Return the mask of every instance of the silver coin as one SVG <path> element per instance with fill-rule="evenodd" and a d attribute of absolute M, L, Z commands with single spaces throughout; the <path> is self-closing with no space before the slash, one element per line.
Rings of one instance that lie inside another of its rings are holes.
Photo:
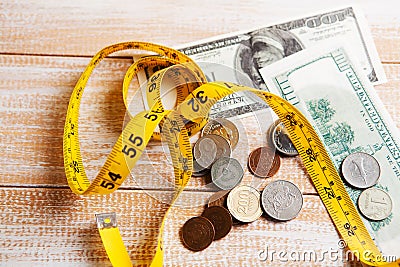
<path fill-rule="evenodd" d="M 302 208 L 303 200 L 302 194 L 298 187 L 292 183 L 287 181 L 282 180 L 278 180 L 268 184 L 264 189 L 261 195 L 261 200 L 262 206 L 267 215 L 277 220 L 283 221 L 290 220 L 296 217 Z"/>
<path fill-rule="evenodd" d="M 217 147 L 217 151 L 215 160 L 214 161 L 222 157 L 230 157 L 231 153 L 232 150 L 230 145 L 226 139 L 218 135 L 212 134 L 208 134 L 210 135 L 206 135 L 214 141 Z"/>
<path fill-rule="evenodd" d="M 240 183 L 243 177 L 244 172 L 242 167 L 238 161 L 234 158 L 222 157 L 213 163 L 211 170 L 211 177 L 214 184 L 218 187 L 223 190 L 229 190 L 233 188 Z"/>
<path fill-rule="evenodd" d="M 193 160 L 193 169 L 192 176 L 195 177 L 200 177 L 204 176 L 209 173 L 210 170 L 206 168 L 204 168 L 198 164 L 196 160 Z"/>
<path fill-rule="evenodd" d="M 377 160 L 372 156 L 368 154 L 361 152 L 356 152 L 349 155 L 343 160 L 341 169 L 344 179 L 351 185 L 357 188 L 363 189 L 371 187 L 376 184 L 380 176 L 380 166 Z"/>
<path fill-rule="evenodd" d="M 201 167 L 209 169 L 214 162 L 218 159 L 222 157 L 230 157 L 231 152 L 231 148 L 227 140 L 219 135 L 210 134 L 202 137 L 198 139 L 198 140 L 194 146 L 194 157 L 196 161 Z"/>
<path fill-rule="evenodd" d="M 271 140 L 277 150 L 281 153 L 286 156 L 297 156 L 298 152 L 292 142 L 289 136 L 289 134 L 285 127 L 283 123 L 278 122 L 280 123 L 274 122 L 273 127 L 271 134 Z"/>
<path fill-rule="evenodd" d="M 376 220 L 374 221 L 382 220 L 386 218 L 391 214 L 393 206 L 392 200 L 389 194 L 383 190 L 373 187 L 365 190 L 361 193 L 358 199 L 358 207 L 363 216 L 371 220 Z"/>
<path fill-rule="evenodd" d="M 217 152 L 217 146 L 214 141 L 210 138 L 206 136 L 199 138 L 197 142 L 195 144 L 193 149 L 193 153 L 195 161 L 201 166 L 199 167 L 207 168 L 211 167 L 211 166 L 215 159 Z"/>
<path fill-rule="evenodd" d="M 252 222 L 258 219 L 262 214 L 260 203 L 260 192 L 256 189 L 252 187 L 245 185 L 240 185 L 231 190 L 227 198 L 227 205 L 228 209 L 233 217 L 239 221 L 244 222 Z"/>
<path fill-rule="evenodd" d="M 272 144 L 272 135 L 273 131 L 277 125 L 278 125 L 282 122 L 279 119 L 275 121 L 269 126 L 269 127 L 267 131 L 267 142 L 268 144 Z"/>

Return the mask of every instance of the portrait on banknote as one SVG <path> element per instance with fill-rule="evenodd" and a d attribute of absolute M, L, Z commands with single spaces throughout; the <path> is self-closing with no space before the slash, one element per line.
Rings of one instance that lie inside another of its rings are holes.
<path fill-rule="evenodd" d="M 177 47 L 180 51 L 189 56 L 202 68 L 209 82 L 222 80 L 269 91 L 260 73 L 260 69 L 297 53 L 316 46 L 322 47 L 335 44 L 340 46 L 344 43 L 362 69 L 362 73 L 374 84 L 380 84 L 387 80 L 366 22 L 365 18 L 360 11 L 352 7 L 346 7 L 297 18 L 289 18 L 286 22 L 267 25 L 243 31 L 213 37 Z M 258 97 L 251 94 L 239 92 L 220 100 L 211 110 L 210 116 L 229 118 L 237 116 L 245 116 L 252 112 L 268 108 Z M 140 83 L 144 82 L 150 75 L 139 77 Z"/>
<path fill-rule="evenodd" d="M 235 68 L 240 71 L 248 75 L 253 84 L 251 86 L 262 89 L 266 89 L 265 84 L 259 72 L 259 69 L 290 55 L 304 49 L 304 46 L 298 38 L 288 31 L 283 30 L 270 27 L 272 28 L 263 28 L 250 32 L 241 38 L 246 40 L 241 42 L 237 49 L 235 57 Z M 242 78 L 238 75 L 238 79 Z M 241 81 L 241 83 L 245 83 L 245 81 Z"/>

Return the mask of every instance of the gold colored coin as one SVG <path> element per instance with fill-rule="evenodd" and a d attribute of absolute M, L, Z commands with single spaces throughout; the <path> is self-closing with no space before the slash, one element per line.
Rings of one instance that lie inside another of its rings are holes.
<path fill-rule="evenodd" d="M 214 134 L 217 135 L 224 137 L 229 143 L 231 145 L 232 149 L 234 149 L 238 142 L 239 138 L 239 132 L 237 128 L 234 123 L 224 118 L 219 118 L 215 119 L 211 119 L 205 126 L 202 131 L 202 135 Z"/>
<path fill-rule="evenodd" d="M 234 187 L 229 194 L 227 199 L 227 203 L 228 209 L 233 217 L 242 222 L 252 222 L 258 219 L 262 214 L 260 203 L 260 192 L 256 189 L 252 187 L 245 185 Z"/>

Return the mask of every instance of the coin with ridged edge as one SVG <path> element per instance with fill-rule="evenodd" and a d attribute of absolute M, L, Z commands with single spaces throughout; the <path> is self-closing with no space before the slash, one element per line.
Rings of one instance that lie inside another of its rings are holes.
<path fill-rule="evenodd" d="M 193 217 L 184 224 L 182 228 L 181 235 L 183 244 L 189 249 L 193 251 L 199 251 L 203 250 L 209 246 L 213 241 L 215 236 L 215 232 L 214 227 L 210 220 L 204 217 Z"/>
<path fill-rule="evenodd" d="M 201 216 L 206 218 L 210 220 L 214 227 L 215 233 L 214 241 L 220 239 L 224 237 L 229 233 L 232 228 L 233 223 L 231 215 L 229 211 L 223 207 L 219 206 L 212 206 L 207 208 L 203 211 L 203 212 Z"/>
<path fill-rule="evenodd" d="M 297 186 L 292 183 L 288 181 L 282 180 L 278 180 L 268 184 L 262 192 L 261 196 L 261 200 L 262 206 L 267 215 L 268 215 L 274 219 L 282 221 L 290 220 L 296 217 L 299 213 L 302 207 L 303 201 L 302 193 Z"/>
<path fill-rule="evenodd" d="M 242 185 L 236 187 L 232 189 L 228 195 L 227 202 L 228 209 L 233 217 L 242 222 L 252 222 L 258 219 L 262 214 L 260 203 L 260 192 L 256 189 L 252 187 L 246 185 Z"/>

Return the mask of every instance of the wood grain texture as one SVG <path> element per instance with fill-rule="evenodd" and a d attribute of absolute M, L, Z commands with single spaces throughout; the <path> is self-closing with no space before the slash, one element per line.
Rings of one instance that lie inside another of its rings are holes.
<path fill-rule="evenodd" d="M 66 57 L 24 56 L 2 55 L 0 59 L 0 94 L 2 98 L 0 105 L 0 146 L 7 156 L 0 158 L 0 170 L 3 174 L 0 184 L 9 186 L 16 185 L 21 186 L 28 185 L 67 186 L 63 167 L 62 148 L 62 139 L 65 116 L 70 94 L 80 74 L 90 59 L 84 58 Z M 81 108 L 79 130 L 82 154 L 88 177 L 93 178 L 99 170 L 111 148 L 121 131 L 124 120 L 124 106 L 122 101 L 121 84 L 125 71 L 132 62 L 127 59 L 107 59 L 96 69 L 85 90 Z M 173 179 L 172 167 L 165 153 L 165 144 L 161 145 L 157 142 L 151 142 L 132 174 L 123 185 L 126 188 L 157 188 L 164 189 L 171 188 Z M 246 168 L 247 156 L 251 150 L 265 143 L 265 132 L 260 129 L 255 117 L 249 117 L 235 122 L 240 130 L 240 142 L 233 155 L 239 160 L 246 171 L 245 180 L 253 179 L 254 185 L 265 180 L 253 178 Z M 400 113 L 398 106 L 400 79 L 400 64 L 384 65 L 389 82 L 375 88 L 395 122 L 400 126 Z M 283 178 L 296 183 L 306 193 L 316 193 L 298 158 L 283 158 L 280 170 L 274 178 Z M 142 98 L 134 82 L 132 88 L 132 100 L 131 111 L 133 115 L 143 109 Z M 206 179 L 193 178 L 188 188 L 194 190 L 213 190 L 205 183 Z M 269 115 L 258 118 L 261 122 L 271 120 Z"/>
<path fill-rule="evenodd" d="M 121 218 L 121 230 L 126 241 L 131 241 L 128 246 L 130 251 L 138 251 L 130 255 L 137 263 L 150 258 L 152 250 L 145 244 L 155 240 L 157 226 L 167 207 L 156 200 L 166 200 L 165 193 L 155 190 L 141 191 L 119 191 L 111 196 L 82 198 L 75 196 L 67 189 L 14 189 L 2 188 L 0 209 L 6 216 L 1 217 L 0 226 L 2 235 L 0 241 L 4 243 L 1 260 L 11 264 L 16 259 L 34 264 L 51 266 L 56 261 L 64 264 L 81 262 L 83 266 L 107 266 L 107 260 L 95 229 L 93 213 L 116 210 Z M 71 89 L 88 59 L 80 58 L 17 56 L 1 56 L 0 67 L 7 75 L 2 77 L 0 84 L 2 99 L 8 100 L 1 102 L 1 145 L 8 157 L 2 157 L 0 167 L 3 174 L 2 186 L 66 186 L 61 153 L 64 116 Z M 295 248 L 301 251 L 334 247 L 338 237 L 318 197 L 306 196 L 305 206 L 297 221 L 277 224 L 264 219 L 250 225 L 235 228 L 232 234 L 226 239 L 217 242 L 204 252 L 192 253 L 184 249 L 178 239 L 179 226 L 190 217 L 201 214 L 201 208 L 173 209 L 165 234 L 167 266 L 203 265 L 206 261 L 222 267 L 226 264 L 262 264 L 256 257 L 257 249 L 266 244 L 277 245 L 273 249 L 290 251 Z M 83 155 L 90 174 L 95 174 L 119 133 L 123 118 L 119 83 L 115 77 L 123 74 L 123 69 L 129 65 L 129 61 L 124 59 L 108 59 L 98 70 L 85 94 L 81 116 L 82 144 Z M 154 168 L 162 178 L 173 173 L 162 169 L 171 167 L 166 163 L 153 167 L 148 159 L 142 158 L 138 167 L 134 172 L 138 177 L 134 182 L 131 178 L 125 183 L 124 188 L 153 188 L 166 189 L 168 185 L 154 179 Z M 399 113 L 397 107 L 400 65 L 384 65 L 390 83 L 377 87 L 378 92 L 395 121 L 399 122 Z M 316 193 L 298 158 L 282 160 L 282 167 L 274 179 L 283 178 L 299 185 L 303 193 Z M 164 156 L 160 145 L 152 143 L 149 149 L 150 160 L 158 160 Z M 194 177 L 188 189 L 210 191 L 212 187 L 204 187 L 204 179 Z M 210 193 L 187 192 L 203 203 Z M 254 129 L 250 129 L 254 139 L 263 135 Z M 67 222 L 73 218 L 78 218 L 79 222 L 69 226 Z M 140 240 L 132 240 L 142 232 L 148 234 Z M 193 202 L 183 198 L 181 204 Z M 250 142 L 249 146 L 256 146 L 257 142 Z"/>
<path fill-rule="evenodd" d="M 0 53 L 67 55 L 85 55 L 90 56 L 103 47 L 118 42 L 132 40 L 148 41 L 172 46 L 238 30 L 244 30 L 277 22 L 284 22 L 293 17 L 299 17 L 305 14 L 315 15 L 315 11 L 332 7 L 359 4 L 365 13 L 371 28 L 381 59 L 386 62 L 400 61 L 399 40 L 400 24 L 397 11 L 400 6 L 399 2 L 395 0 L 378 1 L 372 0 L 364 1 L 338 0 L 333 3 L 322 1 L 304 0 L 299 3 L 293 1 L 289 4 L 284 4 L 271 0 L 236 1 L 218 0 L 205 0 L 200 3 L 196 0 L 182 1 L 161 0 L 149 1 L 137 1 L 131 2 L 123 0 L 112 1 L 82 1 L 76 0 L 63 2 L 55 1 L 1 1 L 0 6 L 1 13 L 0 26 Z"/>
<path fill-rule="evenodd" d="M 117 211 L 119 227 L 131 258 L 135 265 L 139 266 L 150 260 L 154 251 L 157 230 L 167 206 L 165 202 L 169 201 L 170 193 L 159 191 L 149 195 L 142 191 L 129 191 L 121 190 L 112 195 L 102 196 L 78 197 L 71 193 L 69 189 L 20 189 L 2 188 L 0 192 L 0 209 L 8 215 L 0 217 L 0 266 L 110 266 L 95 225 L 95 213 Z M 184 222 L 190 218 L 201 214 L 203 206 L 182 207 L 178 205 L 173 208 L 166 223 L 165 237 L 165 266 L 266 266 L 270 264 L 274 266 L 287 266 L 287 262 L 280 262 L 276 255 L 272 260 L 261 261 L 259 257 L 260 251 L 268 247 L 270 251 L 285 251 L 297 253 L 312 251 L 321 258 L 324 251 L 338 251 L 338 257 L 343 255 L 337 244 L 339 237 L 318 196 L 305 196 L 303 209 L 297 218 L 285 223 L 275 223 L 263 217 L 251 224 L 237 226 L 224 238 L 215 242 L 204 251 L 195 253 L 184 248 L 180 240 L 179 231 Z M 186 192 L 181 197 L 181 203 L 195 202 L 199 199 L 210 196 L 210 193 Z M 332 262 L 326 259 L 323 266 L 343 266 L 342 261 Z M 301 266 L 301 263 L 293 262 L 292 266 Z"/>
<path fill-rule="evenodd" d="M 70 192 L 65 178 L 62 154 L 62 138 L 65 116 L 70 95 L 76 82 L 93 54 L 103 47 L 120 41 L 135 40 L 154 42 L 172 46 L 233 31 L 242 30 L 312 13 L 316 10 L 330 8 L 326 2 L 312 0 L 281 2 L 269 0 L 235 1 L 216 0 L 194 1 L 127 1 L 123 0 L 109 1 L 7 1 L 0 2 L 0 153 L 0 174 L 0 266 L 110 266 L 95 225 L 94 213 L 116 211 L 123 238 L 135 265 L 144 266 L 151 258 L 155 248 L 157 230 L 170 200 L 173 177 L 172 167 L 165 153 L 165 146 L 153 141 L 120 191 L 108 196 L 77 197 Z M 197 253 L 191 252 L 184 248 L 179 239 L 179 229 L 188 218 L 202 214 L 202 206 L 215 189 L 203 178 L 192 178 L 187 189 L 169 215 L 164 235 L 165 251 L 165 266 L 331 266 L 359 266 L 356 262 L 328 261 L 313 263 L 301 261 L 289 263 L 270 258 L 265 262 L 258 260 L 259 252 L 268 246 L 269 251 L 302 253 L 312 251 L 321 257 L 321 252 L 333 250 L 342 253 L 337 244 L 339 237 L 299 158 L 284 158 L 280 170 L 272 180 L 256 180 L 246 169 L 245 181 L 261 189 L 266 183 L 276 179 L 285 179 L 297 184 L 304 195 L 304 208 L 296 219 L 285 223 L 276 223 L 264 217 L 251 224 L 238 226 L 225 238 L 212 244 L 207 250 Z M 95 71 L 85 91 L 79 120 L 82 154 L 88 177 L 94 177 L 121 131 L 125 116 L 121 87 L 124 73 L 132 62 L 127 53 L 103 61 Z M 368 0 L 364 1 L 336 0 L 334 6 L 358 3 L 366 16 L 389 82 L 375 87 L 396 125 L 400 128 L 400 111 L 398 107 L 400 96 L 400 33 L 399 1 L 389 0 L 382 1 Z M 233 154 L 244 166 L 250 150 L 262 144 L 266 134 L 258 125 L 254 116 L 234 122 L 240 125 L 241 142 Z M 131 103 L 130 110 L 133 114 L 144 109 L 138 83 L 133 81 L 129 97 Z M 267 114 L 260 121 L 269 120 Z"/>

